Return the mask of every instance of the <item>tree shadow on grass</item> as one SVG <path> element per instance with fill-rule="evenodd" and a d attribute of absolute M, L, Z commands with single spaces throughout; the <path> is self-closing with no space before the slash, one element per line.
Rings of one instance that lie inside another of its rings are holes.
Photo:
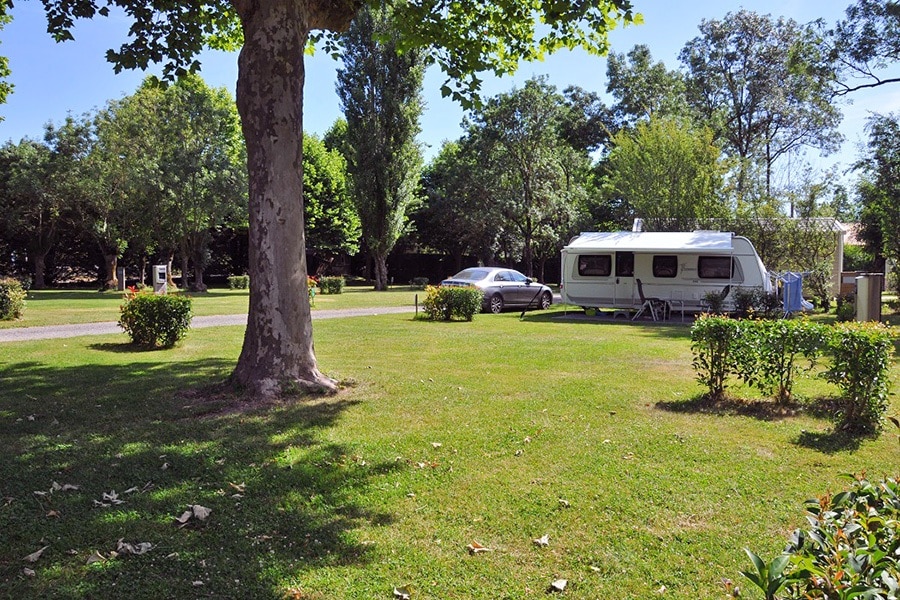
<path fill-rule="evenodd" d="M 762 400 L 747 400 L 727 397 L 719 400 L 712 400 L 704 393 L 685 400 L 660 402 L 655 405 L 658 409 L 679 413 L 688 413 L 747 416 L 764 421 L 775 421 L 790 418 L 802 412 L 819 418 L 830 419 L 834 412 L 834 398 L 817 398 L 811 402 L 783 404 Z M 803 431 L 792 441 L 796 445 L 828 454 L 858 450 L 863 439 L 874 436 L 861 435 L 843 431 L 814 432 Z"/>
<path fill-rule="evenodd" d="M 328 431 L 353 402 L 341 395 L 282 402 L 241 411 L 230 410 L 240 399 L 210 381 L 223 379 L 234 365 L 230 361 L 214 358 L 171 363 L 171 355 L 144 355 L 126 364 L 92 364 L 90 355 L 78 366 L 57 366 L 31 360 L 0 365 L 0 445 L 5 455 L 0 467 L 0 527 L 5 541 L 0 551 L 0 587 L 11 597 L 72 598 L 123 597 L 152 598 L 192 597 L 283 598 L 283 584 L 307 571 L 344 565 L 365 565 L 372 548 L 355 538 L 352 531 L 364 524 L 383 526 L 393 522 L 392 514 L 372 509 L 359 501 L 372 480 L 396 469 L 394 462 L 369 464 L 354 457 L 353 448 L 329 439 Z M 150 542 L 154 549 L 140 556 L 111 556 L 121 538 L 130 543 Z M 212 510 L 207 520 L 190 519 L 183 527 L 174 520 L 193 504 Z M 44 546 L 50 546 L 32 566 L 21 559 Z M 23 565 L 38 571 L 35 577 L 23 577 Z M 103 559 L 86 564 L 95 552 Z M 60 489 L 68 483 L 78 489 Z"/>
<path fill-rule="evenodd" d="M 862 442 L 868 436 L 862 436 L 840 431 L 832 431 L 824 432 L 815 432 L 803 431 L 792 441 L 795 445 L 806 448 L 816 450 L 825 454 L 834 454 L 847 451 L 854 451 L 858 450 Z"/>
<path fill-rule="evenodd" d="M 136 354 L 152 352 L 164 350 L 168 350 L 171 348 L 164 348 L 158 347 L 156 348 L 134 344 L 130 342 L 110 342 L 106 343 L 94 343 L 87 346 L 92 350 L 114 353 L 132 353 Z"/>
<path fill-rule="evenodd" d="M 526 312 L 522 320 L 527 322 L 555 324 L 566 323 L 576 324 L 588 327 L 598 327 L 616 325 L 634 327 L 636 333 L 674 339 L 690 339 L 691 332 L 690 327 L 691 323 L 687 320 L 683 323 L 677 320 L 663 321 L 633 321 L 629 318 L 614 317 L 612 312 L 608 311 L 596 316 L 587 316 L 580 309 L 565 311 L 554 310 L 546 311 Z"/>
<path fill-rule="evenodd" d="M 747 416 L 764 421 L 776 421 L 794 416 L 803 410 L 803 406 L 795 403 L 787 404 L 778 404 L 771 401 L 751 400 L 727 397 L 717 400 L 711 399 L 705 394 L 699 394 L 686 400 L 657 402 L 655 406 L 659 409 L 677 413 L 690 413 Z"/>

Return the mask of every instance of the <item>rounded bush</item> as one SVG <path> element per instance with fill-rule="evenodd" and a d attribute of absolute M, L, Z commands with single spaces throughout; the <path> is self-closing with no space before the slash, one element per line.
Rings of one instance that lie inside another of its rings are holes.
<path fill-rule="evenodd" d="M 341 294 L 345 285 L 345 279 L 341 276 L 330 276 L 319 278 L 318 286 L 322 294 Z"/>
<path fill-rule="evenodd" d="M 20 318 L 24 312 L 25 308 L 25 301 L 27 293 L 19 281 L 12 278 L 0 278 L 0 320 L 12 320 Z"/>
<path fill-rule="evenodd" d="M 176 294 L 157 295 L 152 293 L 138 292 L 131 290 L 126 296 L 125 302 L 120 308 L 119 326 L 123 328 L 134 344 L 147 347 L 171 347 L 186 335 L 192 316 L 192 302 L 189 297 Z"/>
<path fill-rule="evenodd" d="M 228 283 L 229 289 L 249 289 L 249 275 L 239 275 L 237 276 L 228 276 Z"/>
<path fill-rule="evenodd" d="M 473 320 L 474 315 L 482 309 L 484 299 L 482 291 L 473 287 L 449 287 L 427 286 L 426 291 L 426 297 L 422 304 L 426 319 L 440 321 L 440 320 L 449 321 L 455 318 L 469 321 Z"/>

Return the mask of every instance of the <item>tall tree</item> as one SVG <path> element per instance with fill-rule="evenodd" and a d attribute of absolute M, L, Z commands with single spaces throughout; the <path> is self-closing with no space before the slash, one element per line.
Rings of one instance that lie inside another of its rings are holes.
<path fill-rule="evenodd" d="M 338 151 L 327 149 L 324 143 L 315 136 L 305 135 L 303 142 L 303 156 L 305 221 L 307 236 L 307 251 L 318 259 L 318 273 L 322 275 L 340 253 L 354 254 L 357 250 L 360 233 L 360 223 L 348 189 L 345 158 Z"/>
<path fill-rule="evenodd" d="M 841 95 L 867 88 L 900 82 L 900 77 L 892 76 L 886 68 L 900 60 L 900 4 L 895 0 L 859 0 L 846 9 L 845 18 L 824 34 L 830 45 L 831 58 L 837 62 L 839 76 L 836 80 L 836 93 Z"/>
<path fill-rule="evenodd" d="M 158 97 L 161 103 L 154 114 L 153 133 L 158 146 L 161 150 L 158 187 L 165 195 L 172 227 L 177 236 L 182 262 L 182 276 L 187 282 L 189 261 L 194 269 L 189 288 L 194 291 L 206 291 L 203 274 L 212 233 L 217 228 L 230 223 L 246 210 L 247 196 L 244 146 L 240 134 L 240 123 L 232 97 L 224 88 L 211 89 L 197 75 L 188 75 L 181 78 Z M 155 87 L 156 81 L 147 80 L 142 88 Z"/>
<path fill-rule="evenodd" d="M 30 139 L 24 139 L 17 143 L 7 142 L 0 150 L 0 230 L 4 239 L 12 243 L 10 250 L 17 248 L 23 250 L 34 288 L 39 289 L 46 287 L 46 259 L 57 241 L 64 205 L 62 198 L 50 187 L 51 151 L 47 145 Z"/>
<path fill-rule="evenodd" d="M 386 2 L 378 7 L 366 7 L 357 15 L 343 39 L 342 67 L 337 74 L 337 90 L 347 123 L 348 167 L 353 197 L 362 226 L 362 234 L 374 264 L 375 290 L 387 290 L 388 281 L 387 257 L 408 226 L 408 213 L 418 201 L 418 186 L 422 162 L 420 149 L 415 139 L 420 130 L 419 119 L 422 111 L 421 88 L 424 75 L 424 55 L 419 49 L 399 53 L 399 38 L 393 22 L 393 7 Z"/>
<path fill-rule="evenodd" d="M 870 118 L 868 124 L 869 139 L 865 158 L 858 163 L 857 168 L 862 171 L 862 177 L 857 189 L 861 206 L 862 237 L 866 242 L 867 249 L 877 257 L 891 259 L 896 262 L 900 261 L 900 115 L 876 115 Z"/>
<path fill-rule="evenodd" d="M 652 231 L 683 231 L 705 226 L 730 214 L 730 208 L 723 198 L 723 179 L 726 169 L 719 149 L 713 142 L 712 132 L 707 128 L 698 128 L 676 119 L 651 117 L 648 122 L 639 122 L 633 130 L 621 130 L 613 139 L 613 148 L 608 159 L 607 191 L 609 195 L 630 205 L 634 216 L 642 218 Z"/>
<path fill-rule="evenodd" d="M 524 87 L 492 98 L 481 108 L 473 112 L 470 134 L 477 141 L 484 166 L 471 176 L 482 179 L 494 195 L 506 223 L 514 228 L 523 246 L 523 259 L 526 275 L 533 275 L 536 241 L 539 235 L 546 236 L 548 226 L 557 240 L 564 238 L 570 227 L 569 211 L 586 171 L 587 157 L 576 152 L 562 137 L 563 123 L 568 113 L 564 98 L 543 78 L 534 78 L 527 81 Z"/>
<path fill-rule="evenodd" d="M 146 68 L 151 62 L 164 61 L 163 74 L 171 76 L 200 67 L 195 57 L 206 44 L 219 48 L 240 48 L 237 102 L 248 153 L 250 201 L 250 306 L 243 348 L 231 380 L 251 393 L 269 397 L 287 389 L 335 390 L 335 382 L 321 374 L 313 351 L 311 314 L 308 302 L 302 201 L 302 110 L 305 51 L 312 31 L 343 31 L 366 2 L 362 0 L 192 0 L 176 3 L 160 0 L 48 0 L 44 2 L 51 34 L 58 40 L 71 39 L 75 19 L 110 15 L 109 5 L 120 7 L 132 22 L 129 41 L 107 55 L 117 68 Z M 606 33 L 619 22 L 636 20 L 630 0 L 591 0 L 586 2 L 513 5 L 507 2 L 464 0 L 414 0 L 404 3 L 395 20 L 405 48 L 423 47 L 449 77 L 443 88 L 446 94 L 471 99 L 480 82 L 475 73 L 489 70 L 499 75 L 514 71 L 520 59 L 533 59 L 563 48 L 580 47 L 597 54 L 608 51 Z M 5 12 L 8 3 L 0 3 L 0 12 Z"/>
<path fill-rule="evenodd" d="M 832 102 L 831 85 L 833 74 L 812 27 L 799 25 L 794 20 L 778 19 L 743 10 L 727 14 L 723 20 L 704 20 L 700 26 L 701 35 L 688 42 L 679 56 L 688 69 L 688 99 L 700 116 L 714 128 L 726 152 L 739 159 L 738 192 L 743 193 L 749 185 L 747 178 L 753 162 L 764 164 L 766 194 L 771 194 L 773 165 L 781 157 L 804 146 L 814 148 L 826 153 L 836 149 L 841 139 L 836 129 L 841 114 Z"/>
<path fill-rule="evenodd" d="M 607 92 L 617 100 L 612 109 L 620 127 L 634 124 L 637 120 L 645 120 L 655 116 L 668 116 L 679 117 L 687 115 L 688 109 L 684 76 L 679 71 L 669 71 L 663 62 L 654 63 L 649 47 L 645 45 L 637 45 L 626 54 L 611 53 L 608 58 L 607 66 Z"/>
<path fill-rule="evenodd" d="M 499 208 L 490 189 L 480 177 L 473 176 L 480 168 L 477 145 L 469 138 L 464 138 L 457 142 L 445 142 L 437 155 L 425 169 L 422 180 L 425 199 L 424 206 L 415 215 L 415 231 L 421 245 L 449 254 L 453 257 L 456 271 L 462 268 L 462 257 L 467 254 L 475 255 L 484 264 L 490 264 L 494 256 L 499 225 L 503 220 Z"/>

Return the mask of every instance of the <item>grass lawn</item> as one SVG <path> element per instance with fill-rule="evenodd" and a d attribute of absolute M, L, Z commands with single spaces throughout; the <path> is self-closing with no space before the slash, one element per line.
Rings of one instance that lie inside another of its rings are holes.
<path fill-rule="evenodd" d="M 123 294 L 119 292 L 101 292 L 85 290 L 33 290 L 28 293 L 24 317 L 15 321 L 0 321 L 0 329 L 8 328 L 98 322 L 118 321 Z M 386 292 L 374 293 L 370 287 L 346 287 L 341 295 L 316 295 L 312 310 L 379 307 L 384 306 L 414 306 L 416 295 L 424 300 L 424 292 L 398 286 Z M 211 289 L 208 293 L 189 294 L 193 299 L 194 316 L 241 314 L 248 312 L 249 290 Z"/>
<path fill-rule="evenodd" d="M 0 344 L 0 533 L 0 598 L 205 598 L 392 599 L 394 587 L 412 586 L 414 599 L 544 599 L 552 580 L 569 580 L 561 597 L 585 599 L 720 598 L 722 577 L 734 579 L 754 598 L 738 572 L 750 566 L 742 549 L 748 546 L 769 559 L 782 549 L 789 531 L 804 524 L 803 500 L 847 485 L 846 474 L 896 475 L 900 448 L 892 431 L 876 439 L 846 440 L 829 435 L 830 423 L 807 414 L 703 407 L 692 370 L 688 326 L 556 321 L 548 313 L 480 315 L 471 323 L 421 323 L 404 314 L 315 322 L 316 350 L 322 369 L 346 383 L 340 395 L 229 413 L 232 399 L 208 384 L 227 376 L 239 353 L 243 327 L 193 330 L 178 348 L 136 353 L 121 335 Z M 804 379 L 794 389 L 810 398 L 832 392 L 822 381 Z M 153 544 L 146 554 L 110 556 L 119 542 Z M 193 504 L 212 510 L 206 520 L 175 521 Z M 471 555 L 465 547 L 475 542 L 491 550 Z M 34 563 L 22 559 L 46 546 Z M 541 548 L 532 541 L 546 535 L 550 544 Z"/>

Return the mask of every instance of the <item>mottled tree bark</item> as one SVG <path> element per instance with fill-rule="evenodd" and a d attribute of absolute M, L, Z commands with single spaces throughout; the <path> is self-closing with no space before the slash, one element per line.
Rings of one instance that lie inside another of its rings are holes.
<path fill-rule="evenodd" d="M 118 255 L 110 252 L 105 252 L 103 256 L 104 258 L 105 280 L 103 283 L 103 288 L 106 289 L 116 290 L 118 288 L 117 263 Z"/>
<path fill-rule="evenodd" d="M 33 277 L 32 288 L 41 290 L 46 288 L 46 252 L 36 252 L 31 255 L 31 258 L 33 270 Z"/>
<path fill-rule="evenodd" d="M 249 189 L 250 307 L 242 351 L 231 378 L 233 383 L 255 396 L 270 397 L 296 390 L 330 392 L 336 389 L 336 383 L 319 371 L 314 353 L 311 316 L 308 296 L 302 194 L 302 109 L 304 74 L 303 56 L 309 32 L 313 28 L 344 29 L 361 3 L 356 1 L 236 0 L 234 4 L 242 23 L 245 42 L 239 60 L 237 103 L 248 153 Z"/>

